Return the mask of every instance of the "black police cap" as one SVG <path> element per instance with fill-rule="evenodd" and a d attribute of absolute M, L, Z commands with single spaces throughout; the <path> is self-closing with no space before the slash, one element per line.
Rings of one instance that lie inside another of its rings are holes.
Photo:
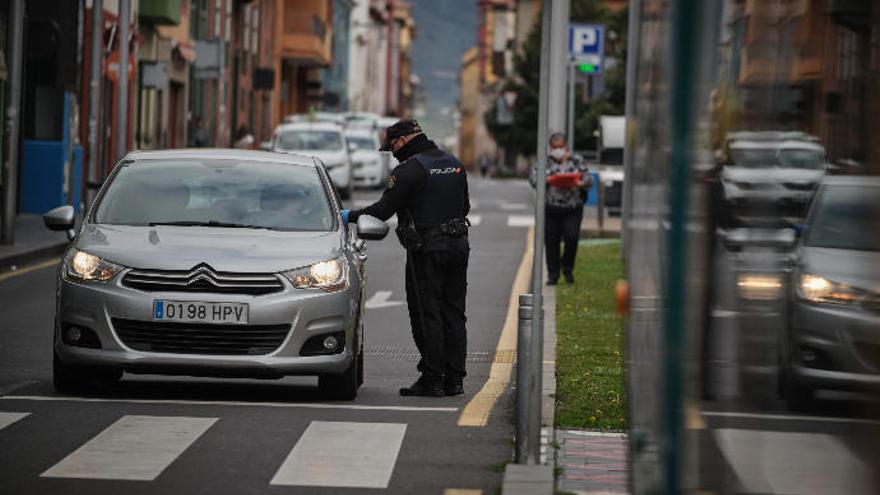
<path fill-rule="evenodd" d="M 418 122 L 414 119 L 405 119 L 397 122 L 386 129 L 385 139 L 379 151 L 390 151 L 393 140 L 397 138 L 414 134 L 419 134 L 423 132 Z"/>

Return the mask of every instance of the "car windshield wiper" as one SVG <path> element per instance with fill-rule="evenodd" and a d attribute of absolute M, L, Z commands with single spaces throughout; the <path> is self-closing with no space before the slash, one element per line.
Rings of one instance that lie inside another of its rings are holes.
<path fill-rule="evenodd" d="M 207 227 L 230 228 L 277 230 L 270 227 L 264 226 L 227 222 L 212 221 L 183 221 L 161 222 L 150 222 L 148 226 L 196 226 Z"/>

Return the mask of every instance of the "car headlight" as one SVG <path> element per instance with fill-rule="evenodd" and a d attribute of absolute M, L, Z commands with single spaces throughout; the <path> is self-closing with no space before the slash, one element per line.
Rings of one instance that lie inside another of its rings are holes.
<path fill-rule="evenodd" d="M 290 280 L 294 287 L 298 289 L 317 288 L 324 290 L 326 292 L 332 292 L 344 289 L 348 286 L 348 279 L 346 271 L 346 265 L 341 260 L 341 258 L 325 261 L 291 271 L 285 272 L 284 276 Z"/>
<path fill-rule="evenodd" d="M 843 284 L 832 281 L 820 276 L 809 274 L 801 274 L 797 288 L 799 297 L 810 302 L 817 303 L 826 303 L 843 304 L 859 302 L 865 299 L 866 295 L 865 291 Z"/>
<path fill-rule="evenodd" d="M 69 278 L 81 281 L 110 281 L 123 267 L 102 259 L 96 256 L 86 252 L 78 250 L 74 250 L 68 259 L 66 265 L 65 273 Z"/>
<path fill-rule="evenodd" d="M 753 300 L 774 300 L 779 298 L 781 294 L 782 284 L 780 276 L 772 274 L 742 274 L 737 276 L 737 287 L 740 294 L 744 299 Z"/>

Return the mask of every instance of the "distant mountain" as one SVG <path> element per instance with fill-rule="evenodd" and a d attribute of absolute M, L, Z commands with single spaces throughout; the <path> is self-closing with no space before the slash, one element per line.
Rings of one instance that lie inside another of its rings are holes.
<path fill-rule="evenodd" d="M 462 54 L 476 42 L 477 28 L 477 0 L 410 0 L 413 15 L 415 19 L 417 33 L 412 49 L 413 72 L 419 76 L 427 91 L 427 100 L 428 116 L 419 120 L 431 137 L 440 140 L 454 132 L 452 114 L 442 115 L 443 107 L 455 107 L 458 97 L 458 76 Z"/>

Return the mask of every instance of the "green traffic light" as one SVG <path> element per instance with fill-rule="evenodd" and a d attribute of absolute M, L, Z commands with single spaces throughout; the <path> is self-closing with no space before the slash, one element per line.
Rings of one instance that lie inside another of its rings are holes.
<path fill-rule="evenodd" d="M 597 70 L 596 66 L 592 64 L 579 64 L 578 66 L 578 70 L 585 73 L 595 73 Z"/>

